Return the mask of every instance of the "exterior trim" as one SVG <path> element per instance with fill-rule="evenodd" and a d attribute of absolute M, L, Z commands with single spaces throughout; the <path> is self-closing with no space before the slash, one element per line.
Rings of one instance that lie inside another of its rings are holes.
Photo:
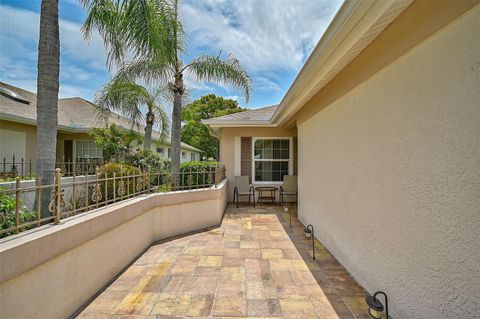
<path fill-rule="evenodd" d="M 272 184 L 279 185 L 283 184 L 283 181 L 256 181 L 255 178 L 255 168 L 254 149 L 255 143 L 257 140 L 264 139 L 288 139 L 289 141 L 289 150 L 288 171 L 288 175 L 292 175 L 293 171 L 293 160 L 294 162 L 293 153 L 293 136 L 287 137 L 289 136 L 283 137 L 275 136 L 277 137 L 252 137 L 251 153 L 252 171 L 252 184 Z M 284 160 L 279 160 L 282 161 Z"/>

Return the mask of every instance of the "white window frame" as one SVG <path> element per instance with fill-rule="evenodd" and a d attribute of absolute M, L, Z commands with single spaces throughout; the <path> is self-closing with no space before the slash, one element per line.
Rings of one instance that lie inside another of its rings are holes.
<path fill-rule="evenodd" d="M 75 162 L 78 162 L 79 159 L 87 159 L 87 156 L 86 158 L 83 154 L 83 157 L 78 157 L 77 150 L 77 143 L 80 142 L 89 142 L 95 144 L 95 142 L 94 140 L 89 140 L 85 139 L 87 140 L 73 140 L 73 156 L 75 160 Z M 95 145 L 95 148 L 99 150 L 100 150 L 100 157 L 96 157 L 94 158 L 88 157 L 88 160 L 89 159 L 96 160 L 103 159 L 103 150 L 97 146 Z M 83 149 L 83 146 L 82 147 Z"/>
<path fill-rule="evenodd" d="M 283 181 L 255 181 L 255 161 L 278 161 L 282 162 L 287 160 L 284 159 L 277 160 L 267 159 L 255 159 L 255 142 L 258 140 L 267 140 L 278 139 L 289 140 L 289 148 L 288 171 L 288 175 L 292 175 L 293 169 L 293 136 L 287 136 L 285 137 L 252 137 L 252 148 L 251 152 L 252 162 L 252 182 L 255 184 L 260 184 L 279 185 L 283 184 Z"/>

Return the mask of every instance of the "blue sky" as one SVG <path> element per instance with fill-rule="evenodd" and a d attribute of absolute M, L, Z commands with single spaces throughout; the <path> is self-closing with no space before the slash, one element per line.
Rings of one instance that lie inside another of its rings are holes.
<path fill-rule="evenodd" d="M 238 99 L 240 105 L 255 108 L 279 103 L 310 53 L 318 41 L 341 4 L 341 0 L 186 0 L 182 2 L 181 12 L 187 36 L 188 55 L 187 60 L 201 54 L 230 53 L 237 57 L 253 79 L 253 95 L 247 105 L 239 91 L 209 83 L 198 83 L 187 77 L 186 83 L 191 93 L 191 99 L 210 93 Z M 108 80 L 109 76 L 105 63 L 105 52 L 100 38 L 96 33 L 88 43 L 83 38 L 79 30 L 86 13 L 77 0 L 60 0 L 61 70 L 60 97 L 80 96 L 87 99 L 92 100 L 98 88 Z M 36 72 L 40 0 L 0 0 L 0 80 L 32 91 L 36 91 Z"/>

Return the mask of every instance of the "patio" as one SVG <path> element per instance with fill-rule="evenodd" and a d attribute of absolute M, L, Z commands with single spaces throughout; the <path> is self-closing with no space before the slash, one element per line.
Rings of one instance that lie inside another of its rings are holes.
<path fill-rule="evenodd" d="M 196 317 L 259 317 L 282 318 L 369 318 L 364 301 L 365 292 L 327 250 L 316 241 L 316 261 L 311 258 L 311 240 L 305 239 L 303 227 L 296 218 L 292 218 L 292 228 L 289 227 L 289 216 L 279 207 L 265 206 L 256 208 L 245 206 L 239 208 L 229 205 L 221 227 L 159 243 L 152 246 L 80 313 L 79 318 L 163 318 Z M 292 214 L 296 214 L 296 208 L 290 207 Z"/>

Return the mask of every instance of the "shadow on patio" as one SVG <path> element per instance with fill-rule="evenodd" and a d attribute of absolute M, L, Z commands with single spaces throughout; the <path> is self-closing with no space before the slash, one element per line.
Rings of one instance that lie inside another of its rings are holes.
<path fill-rule="evenodd" d="M 153 245 L 81 312 L 79 318 L 158 318 L 209 317 L 259 317 L 282 318 L 368 318 L 364 301 L 365 292 L 325 248 L 316 241 L 316 261 L 311 259 L 311 241 L 305 238 L 303 228 L 296 218 L 292 218 L 292 225 L 290 229 L 288 215 L 279 207 L 265 206 L 258 208 L 244 206 L 239 208 L 229 205 L 227 209 L 222 225 L 218 228 L 174 239 Z M 291 207 L 292 213 L 296 215 L 296 209 Z"/>

